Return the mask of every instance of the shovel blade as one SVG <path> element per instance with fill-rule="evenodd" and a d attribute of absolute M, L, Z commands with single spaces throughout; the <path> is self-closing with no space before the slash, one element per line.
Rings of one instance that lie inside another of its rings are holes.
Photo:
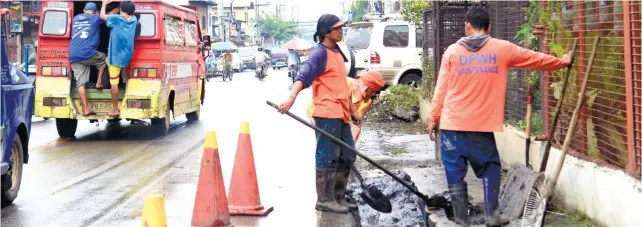
<path fill-rule="evenodd" d="M 390 201 L 388 197 L 383 194 L 380 190 L 373 186 L 368 186 L 368 187 L 364 189 L 364 191 L 360 193 L 361 198 L 373 209 L 383 213 L 390 213 L 392 210 L 392 206 Z"/>

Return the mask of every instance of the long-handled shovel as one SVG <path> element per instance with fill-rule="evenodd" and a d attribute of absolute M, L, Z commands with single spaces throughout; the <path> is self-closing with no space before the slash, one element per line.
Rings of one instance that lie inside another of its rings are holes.
<path fill-rule="evenodd" d="M 354 153 L 385 173 L 401 184 L 424 201 L 428 207 L 441 208 L 447 208 L 447 204 L 439 199 L 431 199 L 424 195 L 416 189 L 401 179 L 393 173 L 371 159 L 367 156 L 361 153 L 354 148 L 328 133 L 293 114 L 289 112 L 286 112 L 287 115 L 321 134 L 330 138 L 333 142 Z M 375 187 L 369 186 L 360 196 L 374 209 L 384 213 L 390 213 L 392 209 L 389 199 Z M 279 106 L 267 100 L 266 103 L 274 108 L 278 109 Z M 363 180 L 359 176 L 362 187 L 365 187 Z"/>

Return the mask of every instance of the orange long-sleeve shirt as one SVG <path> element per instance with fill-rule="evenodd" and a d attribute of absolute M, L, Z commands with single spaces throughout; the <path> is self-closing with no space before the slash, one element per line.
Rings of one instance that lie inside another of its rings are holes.
<path fill-rule="evenodd" d="M 559 69 L 565 67 L 568 62 L 560 58 L 529 50 L 504 40 L 490 38 L 475 49 L 471 49 L 460 43 L 456 43 L 449 46 L 443 55 L 435 91 L 430 107 L 431 113 L 431 121 L 440 123 L 439 129 L 459 131 L 490 132 L 502 132 L 503 128 L 505 97 L 508 73 L 510 67 L 545 71 Z"/>

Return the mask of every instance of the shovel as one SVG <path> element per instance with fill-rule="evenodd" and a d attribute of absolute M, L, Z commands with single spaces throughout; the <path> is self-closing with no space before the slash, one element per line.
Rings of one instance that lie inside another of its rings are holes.
<path fill-rule="evenodd" d="M 521 217 L 523 213 L 528 194 L 527 190 L 529 190 L 533 187 L 542 183 L 545 179 L 544 171 L 535 171 L 530 168 L 529 158 L 530 154 L 530 124 L 531 98 L 528 99 L 526 122 L 527 121 L 526 149 L 525 153 L 526 157 L 526 161 L 525 165 L 513 165 L 506 176 L 506 183 L 501 187 L 499 199 L 500 204 L 499 207 L 500 212 L 511 219 L 515 219 Z M 573 65 L 576 48 L 578 39 L 575 39 L 571 51 L 571 61 L 567 68 L 565 75 L 562 79 L 562 88 L 561 92 L 562 96 L 558 101 L 550 127 L 548 139 L 552 138 L 551 133 L 553 133 L 558 121 L 559 115 L 565 94 L 569 76 Z M 548 150 L 545 150 L 543 160 L 548 159 Z M 550 150 L 550 142 L 545 146 Z"/>
<path fill-rule="evenodd" d="M 373 186 L 366 186 L 362 177 L 355 167 L 351 164 L 351 169 L 358 179 L 363 190 L 359 195 L 369 206 L 378 211 L 384 213 L 390 213 L 392 210 L 392 206 L 389 198 L 384 195 L 380 190 Z"/>
<path fill-rule="evenodd" d="M 442 208 L 448 208 L 448 203 L 439 198 L 431 199 L 424 195 L 416 189 L 401 179 L 393 173 L 371 159 L 367 156 L 361 153 L 351 146 L 337 138 L 304 120 L 288 111 L 285 114 L 323 135 L 328 137 L 334 142 L 346 149 L 354 153 L 385 173 L 401 184 L 424 201 L 427 207 Z M 366 197 L 362 194 L 362 198 L 374 209 L 384 213 L 390 213 L 392 209 L 391 205 L 387 205 L 386 204 L 386 200 L 389 204 L 389 199 L 375 187 L 371 186 L 364 190 Z M 266 100 L 266 103 L 276 109 L 279 109 L 278 105 Z M 352 166 L 353 170 L 358 176 L 363 188 L 364 187 L 363 180 L 359 174 L 354 170 L 354 166 Z M 383 209 L 379 210 L 378 208 L 386 208 L 386 206 L 390 206 L 390 209 Z"/>

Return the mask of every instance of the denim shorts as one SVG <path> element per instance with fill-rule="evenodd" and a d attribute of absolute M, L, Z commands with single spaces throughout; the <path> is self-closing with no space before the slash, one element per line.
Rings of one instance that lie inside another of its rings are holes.
<path fill-rule="evenodd" d="M 356 159 L 356 154 L 353 152 L 343 148 L 341 145 L 337 144 L 327 137 L 317 132 L 316 135 L 317 144 L 315 156 L 316 160 L 316 168 L 333 168 L 341 170 L 348 170 Z M 316 126 L 328 133 L 341 140 L 352 147 L 354 147 L 354 143 L 350 124 L 342 120 L 344 119 L 334 119 L 315 117 L 314 118 Z"/>

